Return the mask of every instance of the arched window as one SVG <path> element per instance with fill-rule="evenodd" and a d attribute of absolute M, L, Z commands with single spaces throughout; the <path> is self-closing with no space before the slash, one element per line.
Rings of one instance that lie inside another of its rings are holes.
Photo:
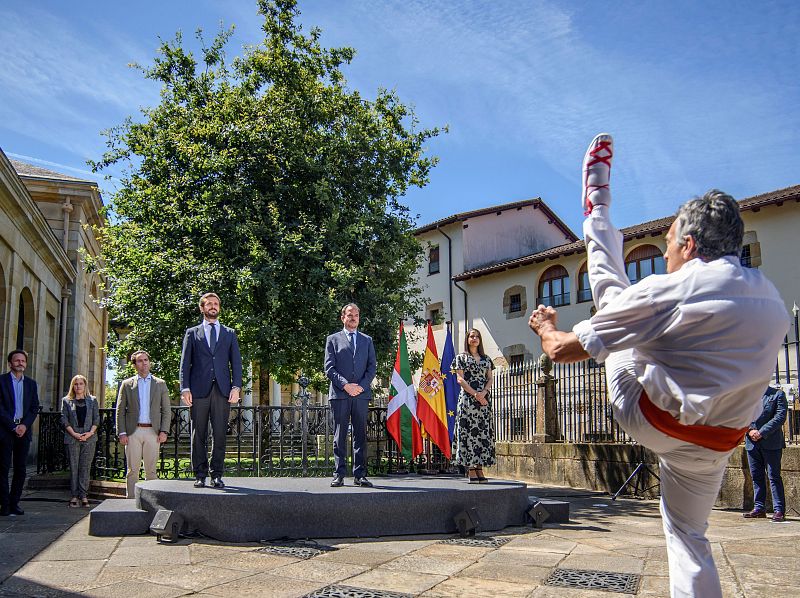
<path fill-rule="evenodd" d="M 627 274 L 631 283 L 635 283 L 652 274 L 662 274 L 666 273 L 666 267 L 662 251 L 654 245 L 642 245 L 631 251 L 625 261 Z"/>
<path fill-rule="evenodd" d="M 578 286 L 577 303 L 592 301 L 592 295 L 589 281 L 587 264 L 585 261 L 579 270 L 578 279 Z"/>
<path fill-rule="evenodd" d="M 546 270 L 540 279 L 538 287 L 539 293 L 537 304 L 556 307 L 570 304 L 569 293 L 570 289 L 569 274 L 563 266 L 557 265 Z"/>
<path fill-rule="evenodd" d="M 6 319 L 6 290 L 5 273 L 1 263 L 0 266 L 0 333 L 4 333 L 6 329 L 5 327 Z M 1 352 L 6 349 L 5 343 L 0 343 Z"/>
<path fill-rule="evenodd" d="M 33 297 L 31 291 L 26 287 L 22 289 L 19 298 L 19 304 L 17 318 L 17 331 L 15 348 L 24 350 L 30 354 L 33 351 L 35 319 Z"/>

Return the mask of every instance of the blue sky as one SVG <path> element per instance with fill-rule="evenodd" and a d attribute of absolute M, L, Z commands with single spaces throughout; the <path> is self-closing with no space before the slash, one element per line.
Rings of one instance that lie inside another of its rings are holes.
<path fill-rule="evenodd" d="M 586 145 L 596 132 L 611 131 L 617 144 L 613 183 L 616 222 L 622 226 L 668 215 L 685 199 L 716 186 L 740 198 L 800 183 L 800 3 L 793 1 L 725 1 L 617 2 L 428 0 L 300 0 L 301 22 L 321 27 L 325 46 L 351 45 L 359 52 L 346 72 L 350 86 L 371 97 L 379 86 L 396 89 L 401 99 L 414 106 L 423 126 L 449 125 L 451 132 L 430 142 L 429 150 L 442 159 L 426 188 L 409 192 L 406 202 L 422 224 L 462 211 L 540 196 L 579 234 L 580 162 Z M 0 4 L 0 49 L 0 146 L 8 155 L 75 176 L 93 177 L 84 162 L 103 154 L 104 140 L 99 133 L 158 100 L 158 89 L 126 64 L 151 62 L 160 38 L 172 38 L 179 29 L 189 41 L 198 26 L 212 36 L 221 23 L 237 25 L 228 56 L 241 53 L 241 45 L 262 39 L 255 0 L 142 0 L 133 4 L 106 1 L 6 0 Z"/>

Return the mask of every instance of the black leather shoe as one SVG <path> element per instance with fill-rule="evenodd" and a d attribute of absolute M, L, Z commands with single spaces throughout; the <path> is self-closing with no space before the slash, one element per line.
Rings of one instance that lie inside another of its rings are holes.
<path fill-rule="evenodd" d="M 343 477 L 335 476 L 337 477 L 334 477 L 330 484 L 331 487 L 341 487 L 344 485 L 344 481 Z"/>
<path fill-rule="evenodd" d="M 202 488 L 206 487 L 205 478 L 197 478 L 194 483 L 194 487 L 197 488 Z"/>
<path fill-rule="evenodd" d="M 9 514 L 12 515 L 24 515 L 24 510 L 22 510 L 18 505 L 9 508 Z"/>
<path fill-rule="evenodd" d="M 370 488 L 374 486 L 373 485 L 366 477 L 362 477 L 360 478 L 355 478 L 353 483 L 357 486 Z"/>
<path fill-rule="evenodd" d="M 220 476 L 216 478 L 212 478 L 212 482 L 211 484 L 213 488 L 218 489 L 222 489 L 226 486 Z"/>

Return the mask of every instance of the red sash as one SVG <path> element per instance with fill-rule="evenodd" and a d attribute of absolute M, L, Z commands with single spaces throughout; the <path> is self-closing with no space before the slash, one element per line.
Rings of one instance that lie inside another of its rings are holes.
<path fill-rule="evenodd" d="M 645 418 L 654 428 L 671 437 L 719 452 L 726 452 L 738 446 L 743 439 L 749 428 L 747 427 L 738 429 L 723 427 L 700 425 L 685 425 L 676 420 L 672 414 L 655 406 L 643 390 L 638 404 Z"/>

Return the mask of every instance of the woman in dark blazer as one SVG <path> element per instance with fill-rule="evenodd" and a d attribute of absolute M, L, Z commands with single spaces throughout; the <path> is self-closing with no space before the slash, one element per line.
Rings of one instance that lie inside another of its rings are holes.
<path fill-rule="evenodd" d="M 87 379 L 81 375 L 77 375 L 72 378 L 67 396 L 62 398 L 61 421 L 65 431 L 65 442 L 70 461 L 72 497 L 70 501 L 70 507 L 89 506 L 88 497 L 89 476 L 91 464 L 94 457 L 97 439 L 96 432 L 100 422 L 98 402 L 95 397 L 88 395 L 88 386 Z"/>

